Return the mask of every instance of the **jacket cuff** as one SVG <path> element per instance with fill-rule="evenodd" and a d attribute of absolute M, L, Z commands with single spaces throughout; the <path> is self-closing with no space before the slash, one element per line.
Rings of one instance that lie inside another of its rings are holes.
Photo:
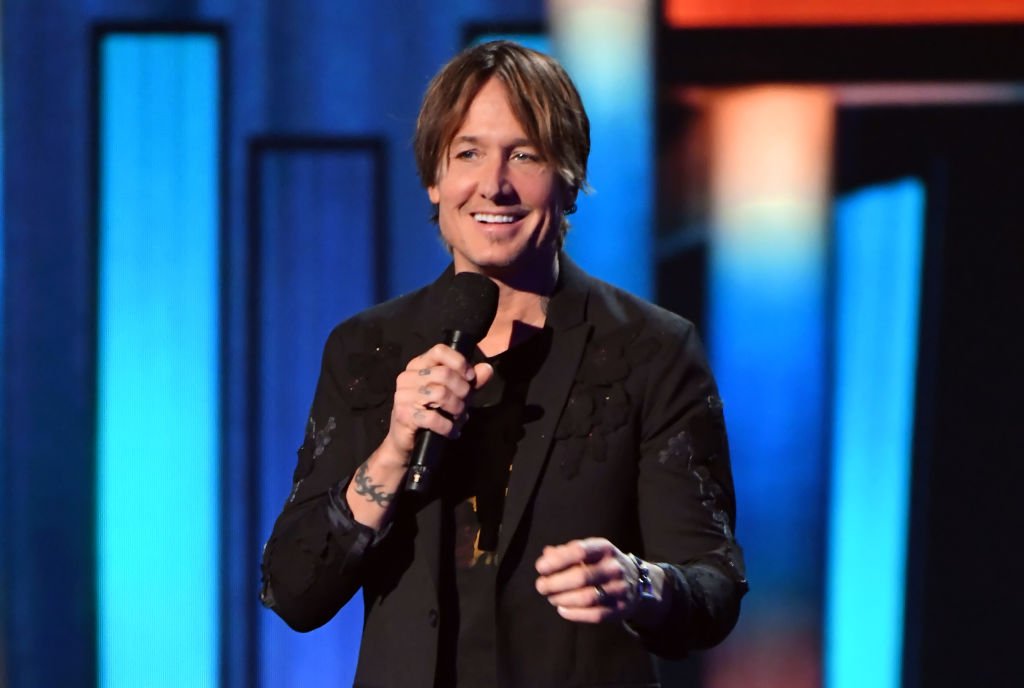
<path fill-rule="evenodd" d="M 661 622 L 655 627 L 639 627 L 627 620 L 623 622 L 625 629 L 633 636 L 639 638 L 649 652 L 662 657 L 679 658 L 686 656 L 686 637 L 691 614 L 691 593 L 689 583 L 678 568 L 666 563 L 650 563 L 664 571 L 665 579 L 662 595 L 667 598 L 670 606 Z"/>
<path fill-rule="evenodd" d="M 347 500 L 346 495 L 351 476 L 340 481 L 328 491 L 328 498 L 327 514 L 332 527 L 338 534 L 350 537 L 353 532 L 356 534 L 353 545 L 345 559 L 349 560 L 361 558 L 366 552 L 379 544 L 386 536 L 390 532 L 391 526 L 390 522 L 381 529 L 377 531 L 355 520 Z"/>

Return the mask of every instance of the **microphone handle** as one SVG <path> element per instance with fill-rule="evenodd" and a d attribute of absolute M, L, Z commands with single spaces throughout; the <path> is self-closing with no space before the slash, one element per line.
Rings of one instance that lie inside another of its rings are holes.
<path fill-rule="evenodd" d="M 423 494 L 430 490 L 433 472 L 447 443 L 447 438 L 432 431 L 421 429 L 417 431 L 409 469 L 405 486 L 406 491 Z M 460 330 L 446 331 L 443 343 L 459 352 L 468 360 L 477 343 L 475 339 Z M 446 415 L 443 411 L 437 410 L 437 412 Z"/>

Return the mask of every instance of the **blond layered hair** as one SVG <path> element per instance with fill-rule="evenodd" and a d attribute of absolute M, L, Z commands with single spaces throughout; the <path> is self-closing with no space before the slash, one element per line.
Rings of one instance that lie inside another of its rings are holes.
<path fill-rule="evenodd" d="M 551 57 L 509 41 L 493 41 L 468 48 L 456 56 L 441 69 L 429 84 L 418 116 L 414 141 L 414 149 L 418 172 L 424 187 L 436 186 L 451 143 L 478 92 L 492 78 L 497 78 L 507 89 L 510 107 L 530 139 L 547 161 L 554 166 L 565 188 L 570 212 L 575 208 L 574 200 L 581 189 L 586 190 L 586 174 L 590 143 L 589 121 L 576 88 L 562 66 Z M 557 239 L 560 248 L 569 225 L 564 216 Z M 432 220 L 438 220 L 436 209 Z"/>

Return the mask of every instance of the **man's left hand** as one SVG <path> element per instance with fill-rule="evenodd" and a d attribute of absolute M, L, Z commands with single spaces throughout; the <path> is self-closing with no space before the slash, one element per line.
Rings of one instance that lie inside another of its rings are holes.
<path fill-rule="evenodd" d="M 581 540 L 575 540 L 562 545 L 545 547 L 535 566 L 539 576 L 536 582 L 536 591 L 545 596 L 564 619 L 584 623 L 595 623 L 620 620 L 633 621 L 640 617 L 661 616 L 654 610 L 644 610 L 642 615 L 638 613 L 637 567 L 628 555 L 604 538 L 588 538 Z M 661 607 L 664 573 L 659 567 L 651 566 L 651 575 L 657 607 Z"/>

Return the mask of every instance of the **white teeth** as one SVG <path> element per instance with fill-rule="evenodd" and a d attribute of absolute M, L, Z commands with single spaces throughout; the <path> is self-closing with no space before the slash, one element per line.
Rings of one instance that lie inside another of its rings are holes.
<path fill-rule="evenodd" d="M 509 215 L 501 215 L 493 214 L 475 213 L 473 216 L 475 220 L 487 223 L 511 223 L 516 221 L 516 217 Z"/>

